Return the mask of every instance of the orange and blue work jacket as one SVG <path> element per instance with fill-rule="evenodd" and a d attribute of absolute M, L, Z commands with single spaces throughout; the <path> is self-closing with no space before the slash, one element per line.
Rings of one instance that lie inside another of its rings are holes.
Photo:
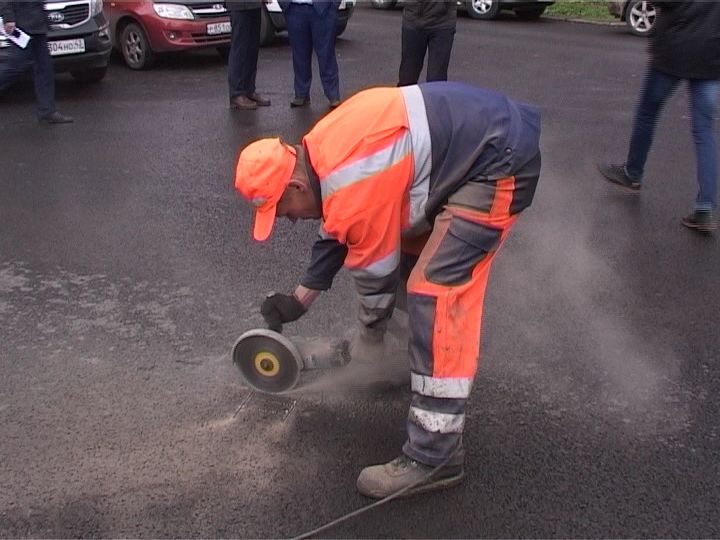
<path fill-rule="evenodd" d="M 374 88 L 358 93 L 320 121 L 303 139 L 312 186 L 322 205 L 322 221 L 319 238 L 313 247 L 311 262 L 301 284 L 311 289 L 324 290 L 330 288 L 335 275 L 344 264 L 354 277 L 360 298 L 362 323 L 369 327 L 391 315 L 400 278 L 401 241 L 427 232 L 450 196 L 468 181 L 488 183 L 511 176 L 539 154 L 540 117 L 536 107 L 512 101 L 499 93 L 456 82 L 435 82 L 399 88 Z M 510 210 L 514 215 L 530 205 L 535 189 L 535 182 L 530 185 L 515 185 Z M 493 191 L 488 189 L 488 204 L 492 203 Z"/>

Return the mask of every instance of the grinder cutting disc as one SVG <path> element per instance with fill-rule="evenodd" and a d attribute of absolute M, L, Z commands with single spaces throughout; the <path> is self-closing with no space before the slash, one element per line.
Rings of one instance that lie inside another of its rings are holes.
<path fill-rule="evenodd" d="M 257 329 L 246 332 L 238 339 L 233 348 L 232 356 L 243 377 L 248 384 L 257 390 L 275 394 L 285 392 L 293 388 L 299 379 L 300 372 L 303 368 L 302 358 L 296 346 L 283 335 L 268 329 Z"/>

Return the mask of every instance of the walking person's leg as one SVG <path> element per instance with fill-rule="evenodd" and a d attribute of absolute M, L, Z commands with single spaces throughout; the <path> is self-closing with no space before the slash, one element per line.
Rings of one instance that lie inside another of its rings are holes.
<path fill-rule="evenodd" d="M 649 68 L 636 110 L 631 138 L 625 167 L 629 177 L 639 181 L 642 179 L 648 154 L 653 141 L 655 129 L 660 112 L 681 79 L 671 76 Z"/>
<path fill-rule="evenodd" d="M 635 112 L 631 137 L 626 162 L 621 164 L 603 163 L 598 165 L 598 169 L 605 178 L 615 184 L 635 192 L 640 191 L 646 160 L 653 141 L 656 123 L 663 106 L 681 79 L 657 71 L 650 67 L 645 76 L 643 86 Z"/>
<path fill-rule="evenodd" d="M 437 30 L 430 35 L 428 43 L 428 51 L 427 82 L 438 81 L 446 81 L 448 77 L 447 73 L 450 61 L 455 32 L 454 28 Z"/>
<path fill-rule="evenodd" d="M 714 119 L 718 109 L 718 98 L 720 91 L 720 80 L 689 80 L 692 132 L 696 155 L 698 192 L 695 203 L 695 212 L 683 219 L 683 224 L 691 228 L 706 232 L 713 230 L 718 227 L 713 213 L 717 206 L 717 143 L 714 131 Z"/>
<path fill-rule="evenodd" d="M 398 86 L 405 86 L 417 84 L 424 63 L 428 41 L 427 35 L 425 32 L 415 29 L 403 27 L 401 39 L 401 59 L 398 77 Z"/>
<path fill-rule="evenodd" d="M 717 144 L 714 129 L 714 121 L 718 108 L 718 97 L 720 90 L 720 80 L 692 80 L 690 84 L 690 105 L 692 121 L 692 132 L 695 144 L 697 163 L 697 176 L 699 191 L 696 202 L 696 209 L 708 210 L 715 209 L 717 204 Z"/>

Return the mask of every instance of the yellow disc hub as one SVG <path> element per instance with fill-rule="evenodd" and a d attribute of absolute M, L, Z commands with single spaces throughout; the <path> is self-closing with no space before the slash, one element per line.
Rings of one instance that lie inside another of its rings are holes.
<path fill-rule="evenodd" d="M 265 376 L 272 377 L 278 374 L 280 370 L 280 362 L 276 355 L 269 352 L 258 352 L 254 358 L 254 364 L 257 372 Z"/>

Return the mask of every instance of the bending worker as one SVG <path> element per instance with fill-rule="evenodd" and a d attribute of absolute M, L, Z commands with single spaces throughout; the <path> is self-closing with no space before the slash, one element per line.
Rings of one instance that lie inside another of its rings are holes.
<path fill-rule="evenodd" d="M 352 361 L 381 361 L 384 331 L 396 305 L 396 291 L 411 268 L 407 282 L 412 398 L 407 424 L 407 440 L 400 456 L 386 464 L 367 467 L 360 474 L 356 487 L 366 496 L 381 498 L 420 481 L 408 494 L 451 486 L 463 477 L 462 433 L 465 419 L 464 412 L 478 364 L 483 300 L 491 263 L 521 211 L 531 204 L 540 172 L 540 117 L 536 108 L 509 100 L 501 94 L 454 82 L 436 82 L 398 88 L 373 88 L 356 94 L 318 122 L 299 145 L 291 146 L 277 138 L 254 141 L 239 154 L 234 187 L 255 206 L 254 239 L 264 242 L 269 236 L 276 218 L 321 220 L 320 235 L 313 247 L 310 266 L 292 295 L 276 294 L 266 298 L 260 310 L 271 328 L 280 331 L 283 324 L 299 319 L 323 290 L 329 289 L 338 270 L 345 265 L 354 277 L 360 303 L 360 329 L 351 346 Z"/>

